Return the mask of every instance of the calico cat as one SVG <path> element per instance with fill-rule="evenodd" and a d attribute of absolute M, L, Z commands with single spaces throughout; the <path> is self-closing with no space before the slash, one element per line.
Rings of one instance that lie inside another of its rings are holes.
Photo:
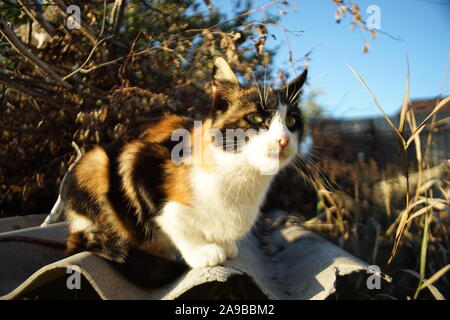
<path fill-rule="evenodd" d="M 126 272 L 133 273 L 144 285 L 157 286 L 168 282 L 185 269 L 186 265 L 192 268 L 215 266 L 235 257 L 238 253 L 237 242 L 249 232 L 256 220 L 274 175 L 288 165 L 297 154 L 303 130 L 303 122 L 297 104 L 300 92 L 308 74 L 306 70 L 297 78 L 280 90 L 252 88 L 241 88 L 236 76 L 223 58 L 216 58 L 212 84 L 212 108 L 209 116 L 199 125 L 190 119 L 177 116 L 165 118 L 150 126 L 135 140 L 115 144 L 107 148 L 97 146 L 82 156 L 66 176 L 60 195 L 63 208 L 68 220 L 70 233 L 67 245 L 67 254 L 85 251 L 91 251 L 111 261 Z M 174 159 L 174 150 L 179 149 L 180 141 L 173 136 L 176 132 L 187 133 L 181 159 Z M 228 139 L 231 132 L 251 132 L 242 140 Z M 180 256 L 185 263 L 176 258 Z"/>

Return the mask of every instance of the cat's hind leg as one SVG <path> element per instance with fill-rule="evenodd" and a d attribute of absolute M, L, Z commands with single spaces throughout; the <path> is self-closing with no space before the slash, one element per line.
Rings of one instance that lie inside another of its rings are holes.
<path fill-rule="evenodd" d="M 90 251 L 111 261 L 121 263 L 125 262 L 128 255 L 129 247 L 128 243 L 113 233 L 94 228 L 90 228 L 85 230 L 71 232 L 67 241 L 66 254 L 71 255 L 85 251 Z"/>
<path fill-rule="evenodd" d="M 94 230 L 90 229 L 71 233 L 68 240 L 66 253 L 70 255 L 81 252 L 86 251 L 92 252 L 106 259 L 129 280 L 140 286 L 149 287 L 158 287 L 166 284 L 172 281 L 181 275 L 187 269 L 185 264 L 152 254 L 136 248 L 109 232 Z"/>

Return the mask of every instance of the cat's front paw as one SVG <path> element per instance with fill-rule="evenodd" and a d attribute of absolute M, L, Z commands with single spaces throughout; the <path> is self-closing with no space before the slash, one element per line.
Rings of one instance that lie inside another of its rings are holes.
<path fill-rule="evenodd" d="M 238 248 L 236 244 L 237 243 L 231 242 L 224 244 L 224 248 L 226 253 L 227 258 L 232 259 L 234 259 L 238 254 Z"/>
<path fill-rule="evenodd" d="M 186 261 L 191 267 L 196 268 L 210 267 L 218 265 L 222 263 L 226 260 L 227 256 L 225 250 L 220 246 L 216 244 L 209 244 L 200 248 L 197 252 L 186 259 Z"/>

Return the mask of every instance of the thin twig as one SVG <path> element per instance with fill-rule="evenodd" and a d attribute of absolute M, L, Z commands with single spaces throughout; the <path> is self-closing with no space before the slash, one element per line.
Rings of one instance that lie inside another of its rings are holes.
<path fill-rule="evenodd" d="M 53 26 L 43 17 L 41 13 L 35 10 L 29 1 L 30 0 L 18 0 L 19 4 L 21 4 L 23 9 L 25 12 L 35 23 L 40 25 L 50 36 L 55 36 L 56 32 Z"/>
<path fill-rule="evenodd" d="M 57 107 L 68 111 L 73 112 L 73 108 L 65 103 L 65 101 L 55 98 L 51 98 L 47 95 L 40 93 L 28 88 L 23 86 L 9 77 L 3 74 L 0 74 L 0 83 L 10 88 L 21 92 L 26 95 L 34 97 L 39 100 L 40 100 Z"/>
<path fill-rule="evenodd" d="M 94 44 L 94 46 L 97 41 L 97 40 L 92 31 L 88 26 L 84 26 L 81 22 L 80 25 L 80 30 L 83 35 L 93 44 Z M 54 0 L 56 3 L 60 11 L 66 19 L 69 17 L 67 13 L 67 7 L 63 0 Z"/>
<path fill-rule="evenodd" d="M 66 88 L 70 90 L 72 86 L 61 78 L 61 76 L 54 71 L 53 68 L 39 58 L 30 50 L 23 43 L 16 35 L 12 29 L 11 29 L 6 21 L 3 17 L 0 17 L 0 31 L 14 48 L 18 52 L 26 58 L 33 63 L 43 71 L 59 82 Z"/>
<path fill-rule="evenodd" d="M 115 0 L 113 7 L 111 11 L 111 23 L 113 23 L 113 35 L 116 36 L 119 32 L 126 4 L 126 0 Z"/>
<path fill-rule="evenodd" d="M 111 38 L 112 37 L 108 37 L 102 39 L 95 44 L 92 49 L 85 61 L 75 70 L 62 78 L 64 80 L 66 80 L 70 78 L 74 75 L 79 72 L 81 72 L 84 70 L 83 68 L 89 61 L 97 48 L 104 42 Z"/>
<path fill-rule="evenodd" d="M 159 45 L 155 45 L 155 46 L 145 49 L 135 53 L 131 54 L 131 57 L 134 57 L 148 53 L 152 50 L 155 49 L 160 49 L 169 52 L 174 53 L 182 62 L 187 63 L 189 62 L 180 54 L 174 50 L 165 46 Z M 102 63 L 98 65 L 91 67 L 87 69 L 80 69 L 79 72 L 84 73 L 89 73 L 103 67 L 120 62 L 123 59 L 128 57 L 128 55 L 125 55 L 110 61 Z"/>
<path fill-rule="evenodd" d="M 271 2 L 267 4 L 256 8 L 245 12 L 241 14 L 226 20 L 220 22 L 208 28 L 198 29 L 189 29 L 185 31 L 188 32 L 200 32 L 206 29 L 206 30 L 210 30 L 218 27 L 229 22 L 252 14 L 256 12 L 261 11 L 269 7 L 279 4 L 285 3 L 287 1 L 283 0 L 277 0 Z"/>

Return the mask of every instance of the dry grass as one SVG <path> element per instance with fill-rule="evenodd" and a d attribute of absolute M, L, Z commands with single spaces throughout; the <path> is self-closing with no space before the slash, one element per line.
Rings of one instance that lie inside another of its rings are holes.
<path fill-rule="evenodd" d="M 305 222 L 306 226 L 322 234 L 355 255 L 372 264 L 380 266 L 382 270 L 391 275 L 394 281 L 390 284 L 385 283 L 381 290 L 365 290 L 361 277 L 354 282 L 353 293 L 346 296 L 352 298 L 398 299 L 439 299 L 450 298 L 450 275 L 449 271 L 450 247 L 449 237 L 450 225 L 449 205 L 450 183 L 450 161 L 446 160 L 439 165 L 433 167 L 430 160 L 434 130 L 436 126 L 436 114 L 445 105 L 450 102 L 450 96 L 437 101 L 434 110 L 418 125 L 413 111 L 409 106 L 409 71 L 407 78 L 400 118 L 398 126 L 388 117 L 365 82 L 355 70 L 350 67 L 357 78 L 366 89 L 397 137 L 398 141 L 401 163 L 381 170 L 375 161 L 346 163 L 335 159 L 326 158 L 319 161 L 319 168 L 331 179 L 335 180 L 338 186 L 335 191 L 328 191 L 317 178 L 315 184 L 317 190 L 319 215 Z M 408 159 L 408 150 L 414 144 L 416 159 Z M 424 133 L 425 128 L 429 129 L 425 146 L 419 136 Z"/>

